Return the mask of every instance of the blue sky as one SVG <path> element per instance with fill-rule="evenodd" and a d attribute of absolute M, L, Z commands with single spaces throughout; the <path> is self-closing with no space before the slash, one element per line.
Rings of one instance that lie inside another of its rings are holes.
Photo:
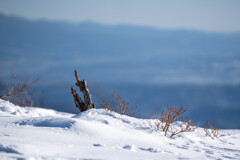
<path fill-rule="evenodd" d="M 76 22 L 87 20 L 94 21 L 105 24 L 122 24 L 141 25 L 162 28 L 170 28 L 177 29 L 175 28 L 194 29 L 207 31 L 228 32 L 240 32 L 240 0 L 165 0 L 20 0 L 0 0 L 0 11 L 12 15 L 16 15 L 30 19 L 66 20 Z"/>

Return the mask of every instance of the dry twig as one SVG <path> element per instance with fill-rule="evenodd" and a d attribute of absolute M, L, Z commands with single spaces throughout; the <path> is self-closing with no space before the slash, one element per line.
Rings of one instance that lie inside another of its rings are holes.
<path fill-rule="evenodd" d="M 196 128 L 195 124 L 197 123 L 191 119 L 190 120 L 187 116 L 185 119 L 184 114 L 184 113 L 188 110 L 184 109 L 184 106 L 178 107 L 171 105 L 172 106 L 167 106 L 167 108 L 163 108 L 161 111 L 161 115 L 160 118 L 155 120 L 156 129 L 159 130 L 163 131 L 165 136 L 167 136 L 167 134 L 169 131 L 170 128 L 171 132 L 170 138 L 174 136 L 183 132 L 190 132 L 195 130 Z M 178 129 L 172 125 L 172 124 L 177 121 L 182 121 L 182 123 Z"/>
<path fill-rule="evenodd" d="M 39 79 L 39 78 L 31 82 L 29 82 L 29 78 L 27 78 L 26 82 L 25 82 L 21 84 L 16 74 L 14 73 L 12 73 L 14 80 L 15 78 L 16 84 L 17 85 L 9 86 L 7 88 L 7 92 L 2 95 L 0 95 L 0 98 L 5 99 L 12 102 L 13 103 L 20 106 L 34 106 L 34 103 L 31 97 L 28 95 L 27 90 L 32 87 L 32 85 L 36 83 Z"/>
<path fill-rule="evenodd" d="M 111 100 L 106 106 L 105 101 L 99 102 L 102 108 L 110 111 L 115 111 L 120 114 L 122 115 L 125 114 L 123 115 L 128 115 L 134 117 L 138 117 L 142 115 L 140 114 L 130 113 L 139 107 L 137 106 L 133 107 L 129 107 L 129 103 L 127 102 L 122 98 L 114 91 L 114 94 L 112 94 L 113 100 L 117 103 L 111 103 Z"/>
<path fill-rule="evenodd" d="M 8 92 L 0 96 L 0 98 L 7 98 L 8 100 L 14 97 L 15 96 L 20 93 L 26 93 L 27 91 L 27 89 L 31 88 L 33 84 L 35 84 L 39 79 L 39 78 L 33 81 L 29 84 L 29 78 L 27 78 L 26 82 L 22 84 L 20 84 L 19 80 L 16 74 L 14 73 L 12 73 L 14 78 L 15 79 L 17 84 L 16 86 L 12 86 L 7 88 L 8 90 Z"/>
<path fill-rule="evenodd" d="M 206 126 L 204 130 L 205 130 L 205 136 L 210 136 L 212 138 L 217 138 L 225 136 L 229 136 L 232 134 L 226 133 L 221 133 L 220 129 L 217 127 L 213 127 L 210 121 L 208 120 L 207 119 L 205 126 Z"/>

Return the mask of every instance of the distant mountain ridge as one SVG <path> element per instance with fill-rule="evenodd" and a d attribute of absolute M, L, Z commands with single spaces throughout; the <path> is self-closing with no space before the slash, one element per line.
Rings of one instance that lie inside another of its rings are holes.
<path fill-rule="evenodd" d="M 59 75 L 65 81 L 69 81 L 65 75 L 74 68 L 79 68 L 88 79 L 97 80 L 102 80 L 104 77 L 106 81 L 118 82 L 121 77 L 121 82 L 137 82 L 141 77 L 141 81 L 149 83 L 215 83 L 240 83 L 240 76 L 238 72 L 240 68 L 240 34 L 231 34 L 209 33 L 197 31 L 177 30 L 160 30 L 147 27 L 127 26 L 107 26 L 89 22 L 77 23 L 41 21 L 31 21 L 15 17 L 0 14 L 0 67 L 4 69 L 0 75 L 4 77 L 9 76 L 9 72 L 15 71 L 25 75 L 32 74 L 47 74 L 54 71 L 57 75 L 60 69 L 63 74 Z M 30 70 L 32 65 L 36 66 L 36 70 Z"/>

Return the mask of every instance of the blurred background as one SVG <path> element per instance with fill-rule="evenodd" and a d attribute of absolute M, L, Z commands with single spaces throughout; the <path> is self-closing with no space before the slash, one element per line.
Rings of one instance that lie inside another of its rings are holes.
<path fill-rule="evenodd" d="M 194 118 L 200 126 L 204 126 L 205 121 L 209 120 L 219 128 L 240 128 L 240 0 L 201 0 L 197 1 L 187 0 L 123 0 L 119 1 L 105 0 L 40 0 L 0 0 L 0 86 L 2 91 L 6 89 L 6 85 L 14 83 L 12 72 L 16 73 L 22 82 L 28 77 L 33 80 L 39 77 L 40 79 L 31 89 L 32 96 L 36 99 L 40 96 L 44 95 L 43 107 L 73 113 L 79 112 L 76 108 L 69 88 L 75 84 L 74 69 L 78 71 L 80 79 L 86 79 L 95 104 L 99 107 L 98 101 L 109 99 L 114 90 L 133 106 L 140 106 L 135 112 L 142 113 L 142 118 L 146 118 L 161 107 L 173 104 L 177 106 L 183 105 L 187 107 L 189 116 Z"/>

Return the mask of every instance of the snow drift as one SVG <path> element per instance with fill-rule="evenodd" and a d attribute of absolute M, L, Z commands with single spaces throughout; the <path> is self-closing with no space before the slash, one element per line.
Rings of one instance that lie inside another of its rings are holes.
<path fill-rule="evenodd" d="M 204 136 L 204 130 L 200 127 L 193 132 L 179 134 L 172 138 L 165 137 L 162 132 L 156 131 L 155 120 L 151 119 L 140 119 L 122 115 L 113 112 L 109 112 L 102 109 L 92 109 L 77 115 L 59 112 L 53 110 L 27 107 L 19 107 L 0 99 L 0 159 L 80 159 L 84 160 L 88 159 L 95 160 L 103 159 L 110 160 L 126 160 L 167 159 L 238 159 L 240 156 L 240 130 L 226 130 L 232 135 L 215 139 Z"/>

